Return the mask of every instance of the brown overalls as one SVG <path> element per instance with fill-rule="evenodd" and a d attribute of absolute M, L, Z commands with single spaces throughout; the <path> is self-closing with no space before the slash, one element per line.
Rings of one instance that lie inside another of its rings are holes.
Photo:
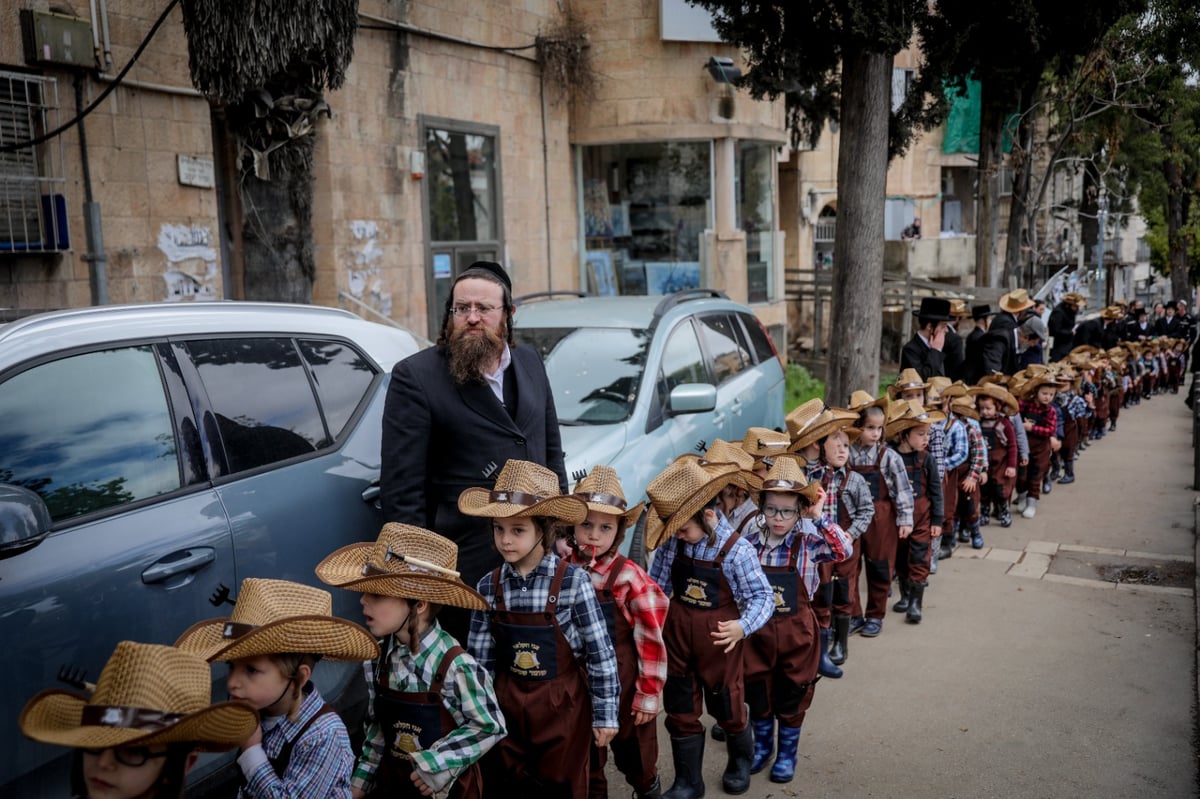
<path fill-rule="evenodd" d="M 913 491 L 914 497 L 913 523 L 912 532 L 907 538 L 898 540 L 895 564 L 897 575 L 901 580 L 908 579 L 914 582 L 923 584 L 927 582 L 930 568 L 932 535 L 931 528 L 931 501 L 924 467 L 928 452 L 917 452 L 911 466 L 905 457 L 906 468 Z"/>
<path fill-rule="evenodd" d="M 1004 472 L 1007 467 L 1009 447 L 1016 447 L 1016 441 L 1000 440 L 1005 431 L 998 417 L 989 427 L 986 421 L 981 421 L 981 428 L 988 451 L 988 468 L 989 482 L 983 488 L 991 499 L 1000 506 L 1007 506 L 1015 478 L 1005 477 Z"/>
<path fill-rule="evenodd" d="M 835 606 L 838 612 L 857 617 L 864 615 L 859 592 L 859 579 L 865 565 L 868 588 L 868 600 L 864 616 L 879 619 L 886 618 L 886 605 L 898 542 L 898 532 L 894 505 L 880 466 L 887 445 L 881 444 L 875 464 L 850 467 L 862 475 L 870 488 L 874 502 L 874 516 L 866 531 L 855 543 L 852 559 L 835 565 L 835 575 L 848 581 L 850 602 L 848 607 Z M 846 575 L 844 567 L 853 561 L 853 571 Z"/>
<path fill-rule="evenodd" d="M 657 779 L 656 763 L 658 755 L 657 727 L 654 721 L 635 726 L 633 705 L 640 662 L 634 638 L 634 628 L 615 600 L 614 588 L 617 579 L 627 560 L 623 555 L 617 554 L 603 588 L 597 590 L 597 599 L 606 621 L 608 632 L 616 654 L 621 691 L 619 710 L 619 731 L 610 744 L 617 767 L 638 794 L 647 791 Z M 605 799 L 609 794 L 604 772 L 608 747 L 598 749 L 593 742 L 589 796 L 598 799 Z"/>
<path fill-rule="evenodd" d="M 664 637 L 668 658 L 668 676 L 664 689 L 664 707 L 667 712 L 666 728 L 673 737 L 685 737 L 704 733 L 704 727 L 699 721 L 702 694 L 708 711 L 731 737 L 741 733 L 747 725 L 743 685 L 743 646 L 736 646 L 728 653 L 714 643 L 712 636 L 720 621 L 735 621 L 741 615 L 721 565 L 740 536 L 733 532 L 713 561 L 700 561 L 684 555 L 684 541 L 678 540 L 675 560 L 672 566 L 672 597 L 664 628 Z"/>
<path fill-rule="evenodd" d="M 503 769 L 502 785 L 510 786 L 512 796 L 532 788 L 556 795 L 579 797 L 587 795 L 592 727 L 592 709 L 585 671 L 574 654 L 557 621 L 555 611 L 568 563 L 560 558 L 543 612 L 507 611 L 499 567 L 492 573 L 496 606 L 492 614 L 492 632 L 496 645 L 495 691 L 506 720 L 508 735 L 493 748 Z M 489 784 L 496 777 L 488 773 Z"/>
<path fill-rule="evenodd" d="M 831 626 L 832 609 L 835 605 L 840 608 L 849 607 L 849 584 L 847 579 L 838 574 L 836 566 L 841 565 L 830 561 L 823 561 L 817 565 L 819 584 L 811 603 L 820 629 L 826 629 Z M 846 481 L 843 481 L 837 492 L 838 523 L 844 531 L 849 532 L 852 520 L 843 500 Z M 827 471 L 822 481 L 824 489 L 828 492 L 832 482 L 832 473 Z M 851 552 L 850 560 L 857 560 L 859 553 L 857 540 L 855 540 Z M 854 573 L 852 569 L 847 569 L 846 573 L 850 574 Z"/>
<path fill-rule="evenodd" d="M 1037 499 L 1041 497 L 1042 480 L 1048 470 L 1051 453 L 1050 438 L 1046 436 L 1036 435 L 1029 431 L 1027 435 L 1029 446 L 1029 462 L 1019 488 L 1020 491 L 1027 492 L 1029 498 Z M 1044 412 L 1037 408 L 1022 412 L 1023 421 L 1031 421 L 1035 427 L 1045 426 L 1047 420 Z"/>
<path fill-rule="evenodd" d="M 386 686 L 385 655 L 381 656 L 377 671 L 375 715 L 384 737 L 385 752 L 376 773 L 374 786 L 368 796 L 372 799 L 384 799 L 388 797 L 417 797 L 421 795 L 411 779 L 412 767 L 410 752 L 431 748 L 437 742 L 459 726 L 444 704 L 441 694 L 449 668 L 455 657 L 464 652 L 462 646 L 454 646 L 443 655 L 428 691 L 399 691 Z M 482 794 L 482 780 L 478 762 L 456 779 L 448 796 L 457 799 L 478 799 Z"/>
<path fill-rule="evenodd" d="M 806 712 L 812 701 L 820 654 L 820 642 L 817 621 L 806 590 L 797 569 L 803 536 L 797 531 L 786 566 L 761 566 L 774 592 L 775 610 L 764 626 L 751 637 L 744 653 L 746 696 L 752 718 L 761 720 L 778 717 L 785 726 L 798 727 L 802 725 Z"/>

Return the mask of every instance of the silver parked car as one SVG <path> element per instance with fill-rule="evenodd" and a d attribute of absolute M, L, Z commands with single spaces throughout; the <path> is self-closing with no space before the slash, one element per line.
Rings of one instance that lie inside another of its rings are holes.
<path fill-rule="evenodd" d="M 119 640 L 170 644 L 195 621 L 229 613 L 220 603 L 247 577 L 270 577 L 317 584 L 313 568 L 322 557 L 345 544 L 375 538 L 383 520 L 377 508 L 382 410 L 390 367 L 422 346 L 411 334 L 333 308 L 223 302 L 91 308 L 35 316 L 0 327 L 0 638 L 7 650 L 0 662 L 0 796 L 62 796 L 65 751 L 22 738 L 14 721 L 25 702 L 40 690 L 55 686 L 60 669 L 85 670 L 93 682 Z M 331 702 L 350 701 L 358 666 L 321 663 L 314 678 Z M 355 620 L 361 615 L 354 594 L 334 591 L 334 613 Z M 203 764 L 211 773 L 221 762 L 210 759 Z"/>

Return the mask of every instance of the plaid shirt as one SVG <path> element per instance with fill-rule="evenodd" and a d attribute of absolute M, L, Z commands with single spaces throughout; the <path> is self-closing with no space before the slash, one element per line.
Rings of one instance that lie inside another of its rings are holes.
<path fill-rule="evenodd" d="M 853 547 L 853 539 L 837 524 L 824 515 L 820 520 L 800 518 L 777 545 L 768 547 L 768 529 L 756 519 L 747 526 L 746 534 L 756 552 L 762 566 L 773 567 L 787 566 L 798 539 L 803 547 L 797 559 L 797 571 L 810 599 L 818 588 L 819 574 L 816 564 L 823 562 L 841 562 L 848 558 Z"/>
<path fill-rule="evenodd" d="M 879 454 L 879 447 L 884 448 L 880 462 L 881 472 L 895 510 L 897 526 L 911 526 L 913 522 L 914 497 L 904 464 L 897 453 L 880 442 L 870 447 L 850 446 L 849 465 L 860 466 L 874 465 Z"/>
<path fill-rule="evenodd" d="M 454 658 L 447 670 L 441 694 L 442 703 L 457 725 L 452 732 L 435 742 L 431 748 L 411 753 L 412 762 L 435 790 L 442 790 L 454 778 L 463 773 L 505 735 L 505 723 L 494 692 L 491 676 L 469 654 L 463 653 Z M 417 654 L 391 636 L 384 640 L 384 680 L 389 689 L 403 692 L 428 691 L 446 652 L 457 645 L 457 641 L 436 622 L 421 635 Z M 374 713 L 377 688 L 378 661 L 370 660 L 363 663 L 368 696 L 368 719 L 363 746 L 351 780 L 351 786 L 367 791 L 373 786 L 374 776 L 385 753 L 385 737 Z"/>
<path fill-rule="evenodd" d="M 615 653 L 607 632 L 606 623 L 590 581 L 581 569 L 568 565 L 556 607 L 556 620 L 575 657 L 585 661 L 592 702 L 593 728 L 618 729 L 618 705 L 620 690 Z M 524 578 L 507 562 L 502 565 L 500 577 L 507 609 L 513 612 L 542 612 L 545 608 L 559 558 L 551 552 Z M 485 670 L 495 673 L 495 642 L 491 630 L 492 619 L 489 611 L 472 611 L 468 648 Z M 495 590 L 492 571 L 480 578 L 477 588 L 490 607 L 494 607 Z"/>
<path fill-rule="evenodd" d="M 869 488 L 863 476 L 845 466 L 835 469 L 827 465 L 821 465 L 809 470 L 809 480 L 820 480 L 825 491 L 825 511 L 828 518 L 835 521 L 840 520 L 839 492 L 846 507 L 851 526 L 844 530 L 853 540 L 857 540 L 867 529 L 874 515 L 874 505 Z"/>
<path fill-rule="evenodd" d="M 1035 400 L 1021 400 L 1021 410 L 1023 414 L 1038 414 L 1044 421 L 1044 425 L 1035 425 L 1026 432 L 1030 435 L 1046 438 L 1054 437 L 1057 426 L 1057 409 L 1052 405 L 1042 405 Z"/>
<path fill-rule="evenodd" d="M 747 636 L 762 627 L 774 612 L 774 594 L 759 564 L 757 556 L 749 541 L 742 537 L 731 548 L 721 566 L 741 615 L 738 621 Z M 668 597 L 673 596 L 672 570 L 677 548 L 674 540 L 668 540 L 656 551 L 648 574 L 661 588 Z M 734 531 L 719 510 L 715 544 L 709 545 L 707 537 L 696 544 L 683 544 L 684 555 L 700 561 L 713 561 Z"/>
<path fill-rule="evenodd" d="M 941 480 L 945 472 L 945 460 L 947 455 L 946 448 L 945 431 L 942 425 L 930 425 L 930 431 L 928 451 L 933 458 L 937 469 L 938 479 Z"/>
<path fill-rule="evenodd" d="M 988 469 L 988 460 L 987 447 L 978 421 L 970 418 L 964 419 L 967 434 L 969 455 L 968 460 L 969 464 L 968 477 L 978 480 Z"/>
<path fill-rule="evenodd" d="M 350 797 L 350 773 L 354 764 L 354 756 L 345 726 L 338 713 L 326 713 L 317 718 L 296 742 L 284 775 L 277 774 L 268 759 L 278 757 L 286 743 L 297 736 L 304 725 L 321 710 L 325 702 L 315 687 L 305 697 L 295 721 L 283 716 L 264 719 L 262 744 L 247 749 L 237 758 L 247 783 L 239 789 L 238 796 L 243 799 L 307 799 L 311 797 Z"/>
<path fill-rule="evenodd" d="M 669 603 L 667 597 L 643 569 L 631 560 L 626 559 L 613 587 L 614 602 L 633 630 L 633 637 L 638 656 L 638 671 L 632 710 L 655 714 L 660 710 L 660 698 L 667 675 L 667 656 L 662 634 Z M 584 569 L 588 573 L 594 587 L 599 591 L 606 584 L 616 559 L 615 554 L 590 563 L 584 563 L 582 558 L 571 557 L 572 562 Z"/>
<path fill-rule="evenodd" d="M 970 454 L 970 447 L 968 434 L 966 428 L 965 420 L 958 417 L 948 417 L 943 424 L 946 440 L 946 454 L 944 463 L 945 471 L 952 471 L 968 461 Z"/>

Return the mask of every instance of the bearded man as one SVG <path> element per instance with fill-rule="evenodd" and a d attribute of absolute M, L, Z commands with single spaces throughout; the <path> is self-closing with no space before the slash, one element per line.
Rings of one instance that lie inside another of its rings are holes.
<path fill-rule="evenodd" d="M 541 358 L 534 349 L 513 343 L 511 279 L 500 264 L 478 260 L 456 277 L 451 289 L 436 346 L 408 357 L 394 366 L 384 409 L 381 454 L 381 502 L 385 520 L 428 528 L 458 543 L 457 568 L 465 582 L 473 587 L 483 574 L 501 563 L 493 545 L 489 519 L 461 515 L 456 500 L 467 487 L 494 487 L 495 477 L 509 458 L 536 462 L 558 473 L 561 491 L 568 489 L 554 399 Z M 443 626 L 461 642 L 467 639 L 466 619 L 447 607 L 439 616 Z M 362 531 L 365 538 L 378 531 Z"/>

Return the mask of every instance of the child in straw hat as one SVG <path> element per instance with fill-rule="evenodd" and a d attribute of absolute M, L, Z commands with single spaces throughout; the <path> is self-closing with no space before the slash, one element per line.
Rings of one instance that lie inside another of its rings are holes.
<path fill-rule="evenodd" d="M 778 456 L 786 454 L 791 443 L 791 439 L 788 433 L 762 427 L 752 427 L 747 430 L 742 442 L 742 449 L 754 458 L 753 474 L 760 479 L 764 478 Z"/>
<path fill-rule="evenodd" d="M 813 698 L 819 662 L 824 650 L 811 600 L 819 583 L 818 564 L 845 560 L 854 545 L 849 535 L 825 515 L 824 492 L 819 482 L 809 482 L 800 464 L 793 458 L 779 457 L 767 473 L 759 498 L 759 511 L 745 533 L 774 592 L 774 614 L 750 640 L 744 651 L 745 693 L 750 710 L 754 739 L 751 774 L 764 770 L 777 744 L 778 751 L 770 773 L 771 782 L 786 783 L 794 779 L 801 726 Z"/>
<path fill-rule="evenodd" d="M 676 778 L 667 796 L 688 799 L 705 795 L 702 766 L 705 738 L 700 719 L 702 696 L 709 712 L 726 731 L 728 758 L 722 780 L 726 792 L 738 794 L 748 790 L 754 741 L 744 706 L 742 649 L 737 643 L 763 626 L 773 611 L 773 594 L 751 545 L 734 531 L 717 506 L 721 489 L 738 479 L 739 467 L 680 457 L 646 487 L 650 502 L 645 529 L 647 548 L 656 549 L 673 538 L 654 556 L 649 573 L 672 601 L 663 632 L 668 654 L 668 675 L 664 688 L 664 707 L 667 712 L 666 727 L 670 735 Z"/>
<path fill-rule="evenodd" d="M 502 468 L 492 489 L 470 487 L 459 496 L 458 507 L 463 514 L 492 519 L 493 541 L 505 563 L 480 579 L 477 587 L 488 609 L 473 611 L 468 647 L 483 667 L 494 672 L 497 695 L 508 725 L 508 734 L 484 760 L 485 778 L 516 796 L 535 790 L 542 796 L 583 797 L 588 792 L 590 746 L 606 747 L 618 730 L 619 679 L 616 659 L 596 593 L 586 573 L 552 552 L 556 524 L 578 525 L 587 518 L 587 506 L 580 498 L 561 494 L 556 473 L 530 461 L 508 460 Z"/>
<path fill-rule="evenodd" d="M 669 602 L 659 587 L 639 565 L 618 552 L 626 533 L 642 515 L 644 502 L 630 508 L 615 470 L 605 465 L 598 465 L 576 485 L 573 494 L 587 504 L 588 516 L 573 528 L 576 547 L 571 561 L 586 571 L 596 592 L 617 657 L 621 688 L 619 731 L 610 744 L 616 765 L 638 798 L 660 795 L 657 767 L 658 743 L 655 720 L 660 708 L 660 697 L 667 674 L 667 656 L 662 634 Z M 608 748 L 593 745 L 589 796 L 601 799 L 609 795 L 604 771 Z"/>
<path fill-rule="evenodd" d="M 1012 523 L 1009 504 L 1012 488 L 1017 475 L 1017 458 L 1016 433 L 1009 416 L 1018 409 L 1018 403 L 1007 390 L 997 384 L 988 384 L 969 389 L 969 394 L 974 396 L 982 433 L 987 447 L 989 481 L 981 488 L 981 524 L 987 525 L 990 516 L 994 515 L 999 525 L 1006 528 Z"/>
<path fill-rule="evenodd" d="M 463 582 L 457 571 L 457 544 L 424 528 L 390 522 L 383 527 L 376 541 L 345 546 L 326 557 L 314 570 L 325 584 L 360 592 L 365 624 L 373 636 L 382 640 L 380 659 L 363 662 L 369 701 L 365 739 L 351 782 L 354 796 L 402 797 L 444 792 L 453 784 L 448 796 L 472 799 L 482 796 L 482 779 L 477 761 L 505 735 L 504 721 L 489 674 L 435 619 L 442 605 L 474 610 L 486 607 L 481 596 Z"/>
<path fill-rule="evenodd" d="M 1060 449 L 1061 444 L 1055 436 L 1057 428 L 1057 411 L 1053 404 L 1054 396 L 1058 389 L 1057 379 L 1048 371 L 1027 378 L 1023 388 L 1023 398 L 1020 403 L 1021 413 L 1030 443 L 1030 460 L 1022 480 L 1018 485 L 1018 508 L 1026 519 L 1034 518 L 1038 501 L 1041 497 L 1042 477 L 1047 471 L 1051 451 Z"/>
<path fill-rule="evenodd" d="M 960 494 L 967 486 L 975 485 L 971 482 L 973 465 L 971 438 L 966 417 L 953 412 L 950 407 L 954 400 L 965 395 L 967 389 L 962 384 L 949 386 L 941 395 L 942 404 L 946 411 L 943 418 L 935 426 L 943 431 L 945 442 L 945 457 L 942 481 L 942 494 L 944 513 L 941 535 L 938 543 L 939 549 L 933 561 L 952 557 L 956 542 L 957 512 Z"/>
<path fill-rule="evenodd" d="M 714 463 L 733 463 L 739 467 L 738 479 L 726 486 L 719 497 L 720 509 L 735 530 L 740 531 L 743 526 L 758 510 L 757 505 L 752 496 L 758 489 L 760 478 L 754 474 L 755 459 L 741 447 L 720 439 L 715 439 L 702 457 L 704 461 Z M 687 457 L 697 457 L 689 453 Z"/>
<path fill-rule="evenodd" d="M 979 423 L 979 417 L 973 398 L 966 396 L 966 387 L 959 384 L 960 393 L 947 402 L 946 412 L 962 419 L 965 423 L 968 442 L 968 457 L 966 474 L 958 487 L 958 503 L 953 513 L 957 521 L 958 542 L 972 542 L 973 548 L 982 548 L 983 542 L 980 526 L 980 502 L 981 490 L 989 481 L 987 448 Z"/>
<path fill-rule="evenodd" d="M 835 614 L 849 615 L 849 634 L 861 633 L 866 637 L 874 637 L 881 633 L 892 576 L 898 539 L 909 536 L 912 530 L 913 493 L 903 461 L 884 439 L 884 428 L 888 417 L 908 407 L 899 402 L 890 404 L 887 413 L 880 406 L 870 406 L 863 411 L 859 421 L 860 434 L 857 442 L 850 447 L 849 463 L 852 470 L 862 475 L 870 489 L 874 506 L 874 514 L 866 532 L 856 542 L 854 558 L 861 554 L 854 573 L 848 576 L 849 602 L 839 605 L 835 603 Z M 859 588 L 860 573 L 865 569 L 868 587 L 865 615 Z"/>
<path fill-rule="evenodd" d="M 893 606 L 893 612 L 905 612 L 907 623 L 921 623 L 923 596 L 929 575 L 931 538 L 940 534 L 943 511 L 941 485 L 934 459 L 927 453 L 930 426 L 945 419 L 941 411 L 928 411 L 917 401 L 910 399 L 906 413 L 894 414 L 886 429 L 887 439 L 895 441 L 896 449 L 904 463 L 914 497 L 912 532 L 898 541 L 896 553 L 896 572 L 900 580 L 901 598 Z"/>
<path fill-rule="evenodd" d="M 73 795 L 102 799 L 174 799 L 184 796 L 185 775 L 197 761 L 197 751 L 224 751 L 239 745 L 258 725 L 257 713 L 247 702 L 234 701 L 211 704 L 211 675 L 208 663 L 194 655 L 170 647 L 124 641 L 118 644 L 102 671 L 89 696 L 56 689 L 42 691 L 26 704 L 17 721 L 22 734 L 39 742 L 75 748 L 71 779 Z"/>
<path fill-rule="evenodd" d="M 358 662 L 378 657 L 379 649 L 370 633 L 356 624 L 332 616 L 332 597 L 327 591 L 290 581 L 245 578 L 230 617 L 198 622 L 182 634 L 175 645 L 213 662 L 229 662 L 227 687 L 231 697 L 247 701 L 260 712 L 261 723 L 243 743 L 237 762 L 246 781 L 238 797 L 297 796 L 350 796 L 350 780 L 354 758 L 346 728 L 337 713 L 325 703 L 310 679 L 316 662 L 321 658 L 337 661 Z"/>
<path fill-rule="evenodd" d="M 906 401 L 911 400 L 915 401 L 931 410 L 939 408 L 943 401 L 942 393 L 953 384 L 948 377 L 941 376 L 932 376 L 924 388 L 911 383 L 911 377 L 907 382 L 907 387 L 897 391 L 889 391 L 889 395 Z M 944 478 L 946 470 L 947 445 L 944 424 L 933 424 L 930 428 L 928 454 L 933 457 L 939 476 L 939 480 Z M 936 535 L 931 543 L 932 551 L 931 572 L 936 573 L 941 537 Z M 895 389 L 895 385 L 888 389 Z"/>
<path fill-rule="evenodd" d="M 842 613 L 833 618 L 832 607 L 849 605 L 849 586 L 856 569 L 859 550 L 857 543 L 869 526 L 874 514 L 874 505 L 869 487 L 862 475 L 851 470 L 848 465 L 850 445 L 857 440 L 860 430 L 848 426 L 833 430 L 821 441 L 821 463 L 807 472 L 810 480 L 820 482 L 825 493 L 825 515 L 838 523 L 850 537 L 852 545 L 846 559 L 836 563 L 824 562 L 818 566 L 819 583 L 813 598 L 813 605 L 822 640 L 822 652 L 817 671 L 824 677 L 839 678 L 844 674 L 840 666 L 846 660 L 850 616 Z"/>

